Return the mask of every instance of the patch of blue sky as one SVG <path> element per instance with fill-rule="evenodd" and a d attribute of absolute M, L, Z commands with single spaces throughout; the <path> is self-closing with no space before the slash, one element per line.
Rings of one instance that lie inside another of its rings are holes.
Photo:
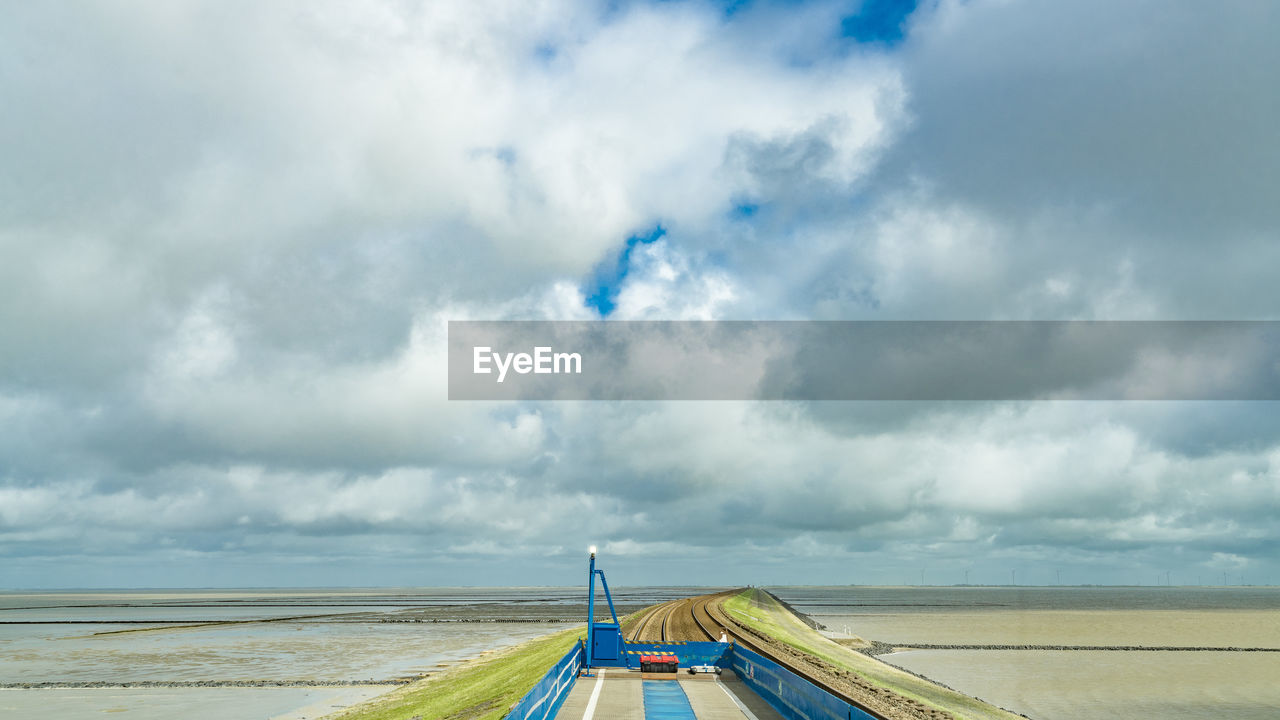
<path fill-rule="evenodd" d="M 848 8 L 848 12 L 841 16 L 836 36 L 846 42 L 892 47 L 898 45 L 904 39 L 906 20 L 918 8 L 919 0 L 847 0 L 843 2 L 830 0 L 701 0 L 718 9 L 726 19 L 756 9 L 801 7 L 818 5 Z M 654 4 L 663 4 L 687 2 L 699 2 L 699 0 L 649 0 Z M 610 4 L 611 11 L 615 12 L 633 3 L 616 1 Z"/>
<path fill-rule="evenodd" d="M 559 50 L 557 46 L 548 42 L 544 42 L 535 47 L 534 52 L 535 59 L 544 64 L 548 64 L 555 60 L 559 54 Z"/>
<path fill-rule="evenodd" d="M 615 262 L 610 265 L 607 261 L 598 266 L 584 292 L 586 305 L 597 310 L 602 317 L 608 317 L 616 308 L 617 296 L 631 269 L 632 257 L 635 248 L 641 245 L 652 244 L 666 235 L 666 230 L 659 222 L 646 232 L 638 233 L 628 237 Z"/>
<path fill-rule="evenodd" d="M 753 4 L 753 0 L 723 0 L 719 3 L 725 16 L 731 16 Z"/>
<path fill-rule="evenodd" d="M 468 154 L 470 158 L 475 159 L 491 158 L 508 167 L 513 166 L 517 160 L 517 151 L 513 146 L 507 145 L 497 145 L 499 146 L 471 148 Z"/>
<path fill-rule="evenodd" d="M 901 43 L 905 35 L 906 20 L 917 8 L 919 0 L 863 0 L 855 12 L 841 19 L 841 38 L 862 44 L 873 44 L 891 47 Z"/>

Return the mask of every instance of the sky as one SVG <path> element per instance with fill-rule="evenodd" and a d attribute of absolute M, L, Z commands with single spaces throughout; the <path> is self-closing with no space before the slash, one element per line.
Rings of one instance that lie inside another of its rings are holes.
<path fill-rule="evenodd" d="M 447 400 L 446 322 L 483 319 L 1157 320 L 1280 319 L 1280 162 L 1279 5 L 1268 0 L 805 2 L 188 1 L 121 2 L 11 3 L 0 32 L 0 588 L 275 586 L 565 585 L 581 583 L 590 544 L 615 585 L 1066 583 L 1280 584 L 1280 410 L 1273 402 L 632 402 L 496 403 Z"/>

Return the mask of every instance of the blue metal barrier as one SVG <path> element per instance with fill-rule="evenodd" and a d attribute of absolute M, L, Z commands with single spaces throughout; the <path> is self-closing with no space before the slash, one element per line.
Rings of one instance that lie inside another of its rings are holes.
<path fill-rule="evenodd" d="M 726 655 L 730 647 L 730 643 L 708 642 L 628 642 L 622 644 L 624 658 L 630 660 L 623 663 L 628 667 L 639 667 L 639 656 L 654 654 L 676 654 L 681 669 L 694 665 L 718 665 L 722 667 L 728 667 Z"/>
<path fill-rule="evenodd" d="M 645 680 L 642 687 L 645 720 L 696 720 L 696 716 L 685 692 L 678 682 Z"/>
<path fill-rule="evenodd" d="M 554 717 L 576 679 L 585 659 L 583 644 L 579 643 L 550 669 L 538 683 L 524 696 L 517 702 L 505 716 L 505 720 L 544 720 Z"/>
<path fill-rule="evenodd" d="M 788 720 L 876 720 L 873 716 L 822 689 L 771 660 L 736 644 L 729 655 L 730 665 L 741 681 L 760 696 Z"/>

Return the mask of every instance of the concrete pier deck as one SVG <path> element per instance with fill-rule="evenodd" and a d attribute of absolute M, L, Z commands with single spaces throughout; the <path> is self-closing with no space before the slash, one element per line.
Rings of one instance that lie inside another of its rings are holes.
<path fill-rule="evenodd" d="M 631 669 L 595 669 L 595 677 L 579 677 L 556 716 L 556 720 L 678 720 L 683 717 L 692 720 L 783 720 L 779 714 L 737 678 L 732 671 L 726 670 L 720 675 L 705 674 L 691 675 L 683 672 L 676 674 L 642 673 Z M 655 690 L 663 690 L 662 697 L 676 696 L 674 704 L 664 701 L 660 706 L 652 701 L 646 705 L 646 696 L 653 698 L 659 695 Z M 673 686 L 683 694 L 687 707 L 680 702 L 679 693 L 670 693 Z M 661 688 L 653 687 L 654 682 L 663 684 Z"/>

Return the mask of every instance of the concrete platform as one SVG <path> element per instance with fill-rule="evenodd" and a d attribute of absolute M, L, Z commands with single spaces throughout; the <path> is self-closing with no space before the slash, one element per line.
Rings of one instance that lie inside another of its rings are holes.
<path fill-rule="evenodd" d="M 594 677 L 579 677 L 557 715 L 555 720 L 653 720 L 659 716 L 657 708 L 645 708 L 645 683 L 674 683 L 684 694 L 696 720 L 783 720 L 779 714 L 737 678 L 730 669 L 718 676 L 710 674 L 690 675 L 684 672 L 673 674 L 644 673 L 623 669 L 596 669 Z M 661 717 L 669 717 L 668 710 L 664 709 Z"/>

